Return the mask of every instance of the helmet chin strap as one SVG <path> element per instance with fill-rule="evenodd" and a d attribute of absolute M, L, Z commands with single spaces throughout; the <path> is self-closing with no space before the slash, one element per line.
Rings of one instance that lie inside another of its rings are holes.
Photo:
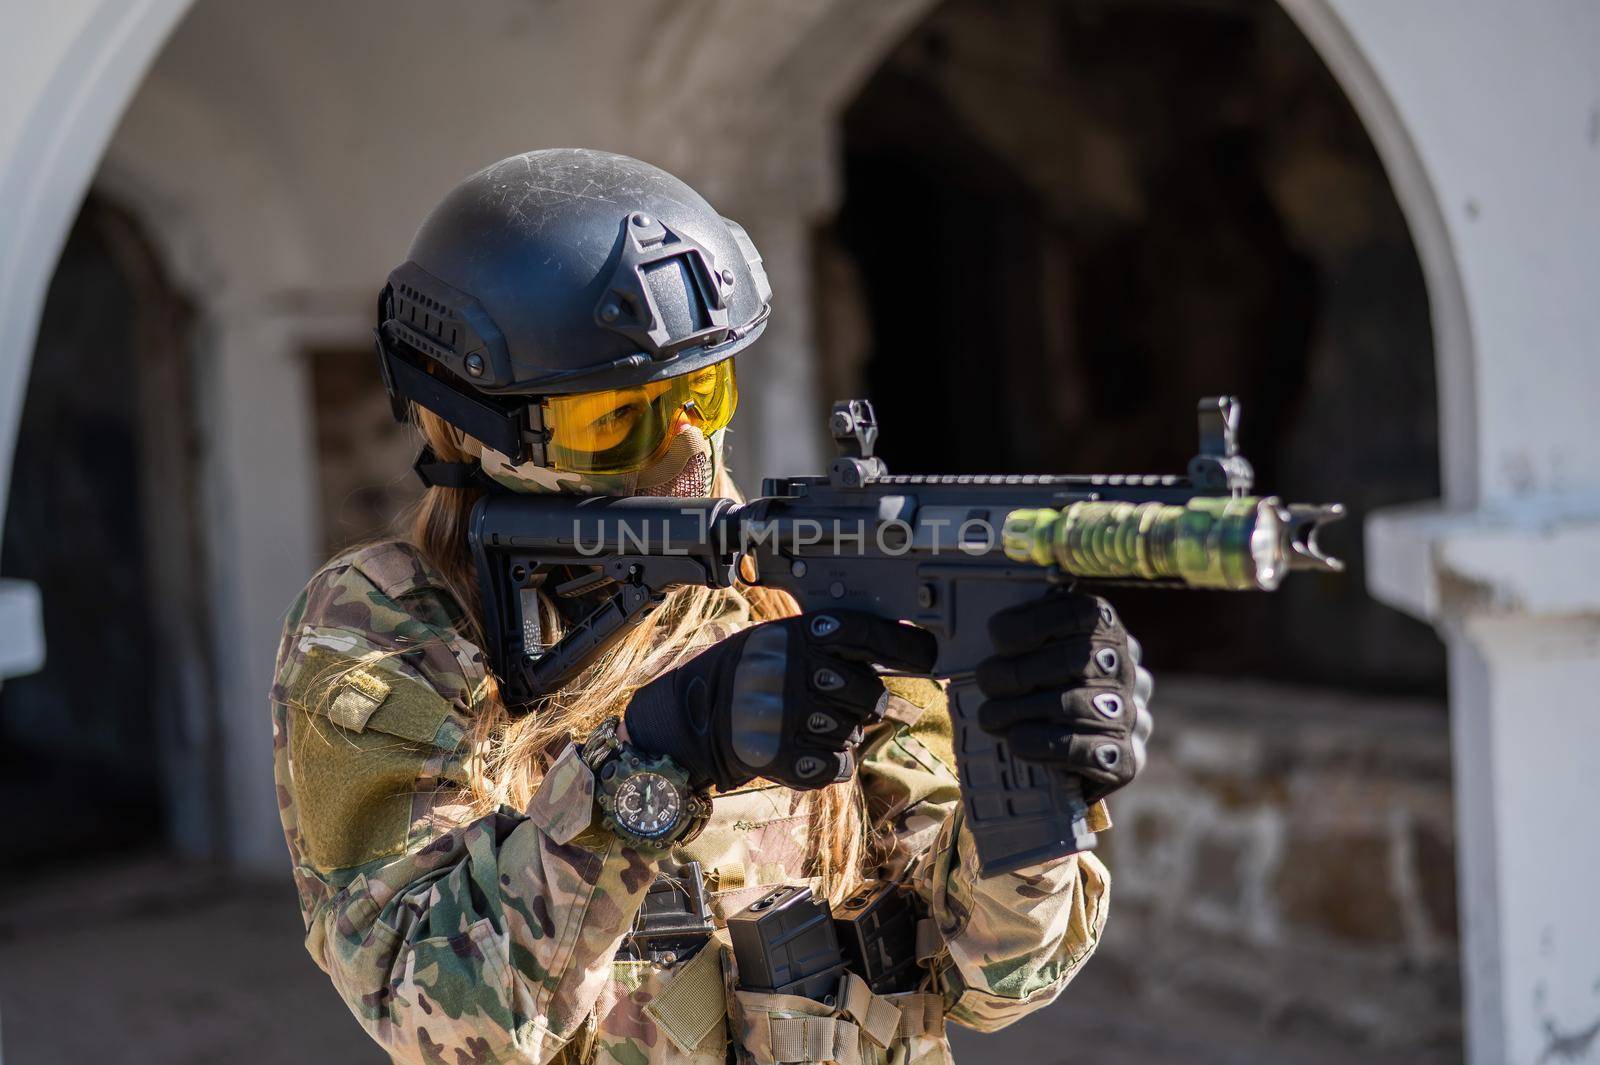
<path fill-rule="evenodd" d="M 529 462 L 515 465 L 501 452 L 486 447 L 481 450 L 482 470 L 489 478 L 512 491 L 536 494 L 625 495 L 646 495 L 692 497 L 708 495 L 722 470 L 724 429 L 707 438 L 698 428 L 690 427 L 680 432 L 661 458 L 643 470 L 628 474 L 588 475 L 556 470 Z"/>

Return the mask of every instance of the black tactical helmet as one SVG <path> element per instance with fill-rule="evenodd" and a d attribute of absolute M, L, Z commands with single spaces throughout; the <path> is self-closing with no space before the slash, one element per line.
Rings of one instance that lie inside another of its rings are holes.
<path fill-rule="evenodd" d="M 409 398 L 516 461 L 542 461 L 542 426 L 528 421 L 529 397 L 630 387 L 688 372 L 729 357 L 759 337 L 770 311 L 771 290 L 759 254 L 741 226 L 722 217 L 691 188 L 660 169 L 629 157 L 584 149 L 550 149 L 510 157 L 467 178 L 424 220 L 404 264 L 392 272 L 378 303 L 378 358 L 398 418 Z"/>

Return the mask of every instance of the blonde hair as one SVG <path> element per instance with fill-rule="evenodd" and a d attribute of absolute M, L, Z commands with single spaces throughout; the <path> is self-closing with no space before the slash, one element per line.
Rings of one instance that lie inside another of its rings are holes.
<path fill-rule="evenodd" d="M 551 757 L 569 738 L 580 741 L 608 716 L 621 713 L 632 693 L 650 679 L 696 655 L 742 624 L 783 618 L 799 611 L 787 593 L 751 586 L 727 588 L 681 587 L 669 593 L 647 623 L 633 627 L 559 691 L 539 701 L 535 712 L 511 714 L 492 679 L 474 708 L 467 804 L 475 814 L 486 814 L 503 805 L 522 810 L 536 790 Z M 836 903 L 859 881 L 869 857 L 868 820 L 861 791 L 855 779 L 794 796 L 792 809 L 803 810 L 807 820 L 809 866 L 803 874 L 819 878 L 824 892 Z M 466 538 L 467 521 L 481 490 L 429 487 L 409 515 L 409 540 L 439 573 L 465 611 L 469 637 L 482 646 L 481 605 Z M 441 462 L 460 462 L 474 459 L 473 442 L 433 413 L 417 408 L 414 417 L 423 436 Z M 737 498 L 739 492 L 723 468 L 718 471 L 712 494 Z M 559 635 L 559 620 L 546 603 L 541 617 L 547 634 Z"/>

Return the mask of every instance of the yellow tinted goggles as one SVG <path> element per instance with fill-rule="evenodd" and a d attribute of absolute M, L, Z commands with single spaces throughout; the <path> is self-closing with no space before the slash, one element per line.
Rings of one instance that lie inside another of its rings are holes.
<path fill-rule="evenodd" d="M 675 434 L 691 424 L 708 435 L 729 425 L 738 400 L 732 358 L 682 375 L 638 387 L 547 397 L 544 401 L 545 425 L 550 434 L 547 444 L 547 458 L 554 469 L 589 474 L 627 473 L 642 469 L 663 455 Z"/>

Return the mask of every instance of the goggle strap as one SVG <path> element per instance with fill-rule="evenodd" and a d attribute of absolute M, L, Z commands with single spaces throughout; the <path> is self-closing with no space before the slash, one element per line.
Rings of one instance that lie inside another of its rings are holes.
<path fill-rule="evenodd" d="M 472 462 L 446 462 L 438 460 L 430 446 L 424 446 L 411 467 L 421 483 L 427 488 L 438 487 L 460 489 L 476 488 L 483 489 L 491 488 L 495 483 L 484 474 L 480 464 Z"/>
<path fill-rule="evenodd" d="M 540 467 L 549 467 L 547 447 L 551 434 L 546 424 L 544 400 L 540 398 L 531 398 L 525 409 L 525 428 L 523 438 L 527 451 L 527 460 Z"/>

